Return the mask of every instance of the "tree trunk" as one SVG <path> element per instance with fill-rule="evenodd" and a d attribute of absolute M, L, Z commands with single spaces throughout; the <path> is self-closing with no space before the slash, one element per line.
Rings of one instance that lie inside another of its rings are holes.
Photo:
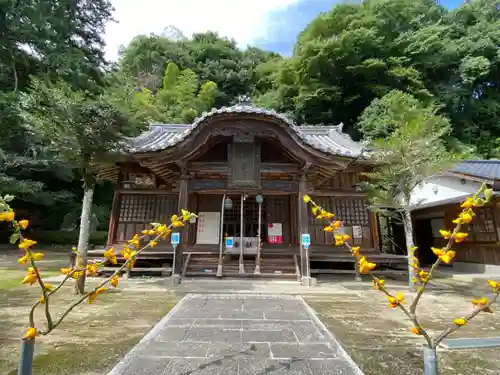
<path fill-rule="evenodd" d="M 414 255 L 414 246 L 413 227 L 412 223 L 411 214 L 409 210 L 405 210 L 403 214 L 403 220 L 405 236 L 408 258 L 409 285 L 411 291 L 415 291 L 415 284 L 413 280 L 416 278 L 415 271 L 411 264 L 413 261 L 412 259 Z"/>
<path fill-rule="evenodd" d="M 87 180 L 84 183 L 84 194 L 83 198 L 81 216 L 79 237 L 77 249 L 78 252 L 77 263 L 76 267 L 85 269 L 87 264 L 87 251 L 88 249 L 91 226 L 92 205 L 95 182 Z M 85 272 L 83 275 L 75 282 L 75 292 L 78 294 L 85 294 Z"/>

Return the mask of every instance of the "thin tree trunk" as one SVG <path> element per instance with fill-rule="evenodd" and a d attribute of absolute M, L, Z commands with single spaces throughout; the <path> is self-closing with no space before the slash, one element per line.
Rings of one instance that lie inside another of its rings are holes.
<path fill-rule="evenodd" d="M 94 182 L 86 180 L 84 183 L 84 192 L 81 215 L 79 237 L 77 249 L 78 251 L 77 264 L 77 268 L 86 268 L 87 262 L 87 255 L 91 226 L 92 205 L 94 190 Z M 75 282 L 75 292 L 78 294 L 85 294 L 85 272 L 83 275 Z"/>
<path fill-rule="evenodd" d="M 403 214 L 403 220 L 405 235 L 406 244 L 408 256 L 409 285 L 411 291 L 415 291 L 415 285 L 414 280 L 416 276 L 414 268 L 411 265 L 414 254 L 414 244 L 413 227 L 412 223 L 411 214 L 409 210 L 405 210 Z"/>

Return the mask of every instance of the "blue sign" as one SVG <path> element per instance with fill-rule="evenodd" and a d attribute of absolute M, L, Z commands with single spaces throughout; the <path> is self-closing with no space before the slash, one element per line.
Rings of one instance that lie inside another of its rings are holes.
<path fill-rule="evenodd" d="M 227 249 L 229 249 L 233 248 L 234 244 L 234 242 L 233 237 L 226 237 L 225 241 L 225 245 Z"/>
<path fill-rule="evenodd" d="M 306 249 L 308 249 L 309 248 L 311 243 L 310 234 L 302 234 L 301 239 L 302 246 Z"/>
<path fill-rule="evenodd" d="M 171 234 L 171 243 L 174 247 L 175 246 L 179 245 L 180 241 L 180 233 L 176 232 L 175 232 Z"/>

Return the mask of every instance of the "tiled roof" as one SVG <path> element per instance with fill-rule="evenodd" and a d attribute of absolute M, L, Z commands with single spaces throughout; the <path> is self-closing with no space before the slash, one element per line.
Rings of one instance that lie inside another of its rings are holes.
<path fill-rule="evenodd" d="M 467 160 L 458 164 L 450 170 L 453 172 L 489 180 L 500 180 L 500 160 Z"/>
<path fill-rule="evenodd" d="M 191 124 L 157 124 L 151 125 L 150 129 L 139 136 L 135 138 L 130 138 L 128 144 L 128 151 L 132 153 L 148 152 L 159 151 L 174 146 L 183 140 L 192 132 L 197 128 L 197 126 L 210 117 L 221 114 L 233 113 L 256 114 L 275 118 L 280 120 L 287 124 L 303 142 L 320 151 L 333 155 L 353 157 L 359 157 L 363 151 L 363 144 L 352 140 L 349 135 L 342 133 L 342 125 L 332 126 L 315 126 L 307 125 L 299 126 L 285 116 L 274 111 L 247 105 L 237 105 L 230 107 L 224 107 L 217 109 L 212 109 L 209 113 L 204 113 Z"/>

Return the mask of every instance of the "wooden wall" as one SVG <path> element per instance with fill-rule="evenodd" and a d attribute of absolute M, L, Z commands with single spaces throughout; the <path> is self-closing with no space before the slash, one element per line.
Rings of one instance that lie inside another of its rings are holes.
<path fill-rule="evenodd" d="M 487 206 L 480 208 L 474 210 L 476 214 L 472 223 L 463 227 L 469 234 L 467 240 L 462 243 L 453 245 L 453 249 L 457 251 L 456 261 L 465 262 L 500 265 L 500 245 L 499 241 L 500 223 L 500 202 L 495 201 Z M 454 228 L 455 224 L 452 223 L 460 211 L 459 203 L 447 205 L 414 212 L 414 220 L 434 220 L 437 225 L 440 219 L 444 219 L 444 227 L 449 230 Z M 435 233 L 431 241 L 433 247 L 440 247 L 444 246 L 446 241 Z"/>

